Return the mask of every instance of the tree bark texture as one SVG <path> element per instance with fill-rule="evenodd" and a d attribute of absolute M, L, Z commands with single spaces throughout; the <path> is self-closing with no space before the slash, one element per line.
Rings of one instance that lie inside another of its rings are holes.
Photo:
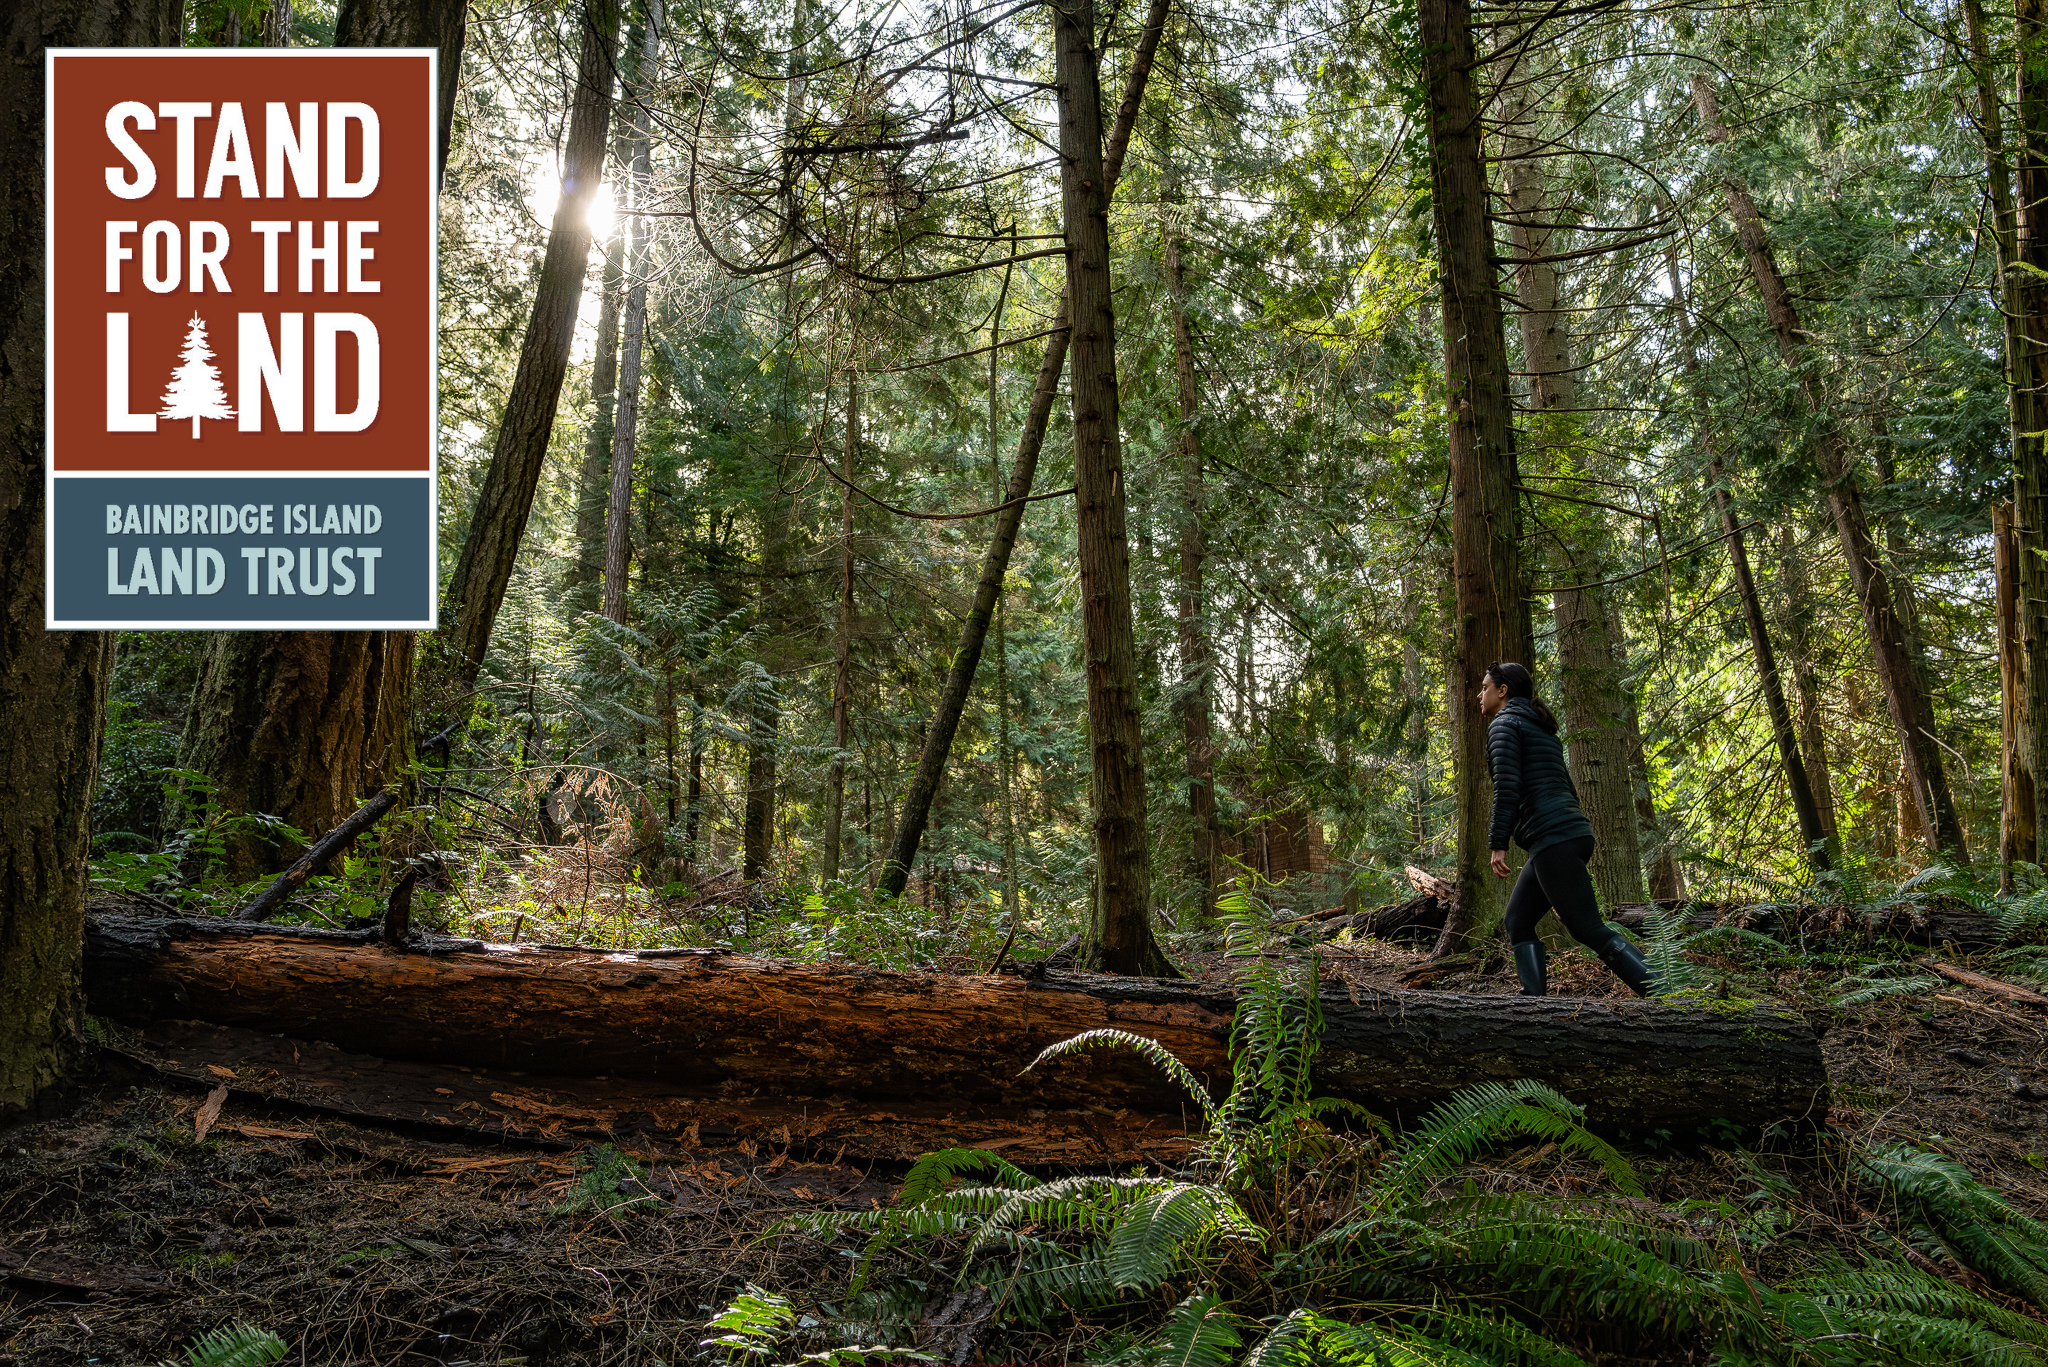
<path fill-rule="evenodd" d="M 449 155 L 455 106 L 458 94 L 460 65 L 465 43 L 468 0 L 341 0 L 336 17 L 336 45 L 343 47 L 431 47 L 438 50 L 438 119 L 439 123 L 438 166 L 444 176 Z"/>
<path fill-rule="evenodd" d="M 1868 524 L 1847 441 L 1829 413 L 1818 360 L 1805 339 L 1795 305 L 1775 259 L 1763 221 L 1747 188 L 1731 174 L 1724 179 L 1725 197 L 1785 364 L 1795 372 L 1811 412 L 1820 420 L 1813 447 L 1843 553 L 1855 589 L 1903 757 L 1906 774 L 1922 826 L 1935 850 L 1958 863 L 1968 863 L 1967 845 L 1943 769 L 1931 697 L 1922 664 L 1911 647 L 1891 578 Z M 1691 79 L 1694 98 L 1708 142 L 1718 145 L 1730 142 L 1712 87 L 1703 75 Z"/>
<path fill-rule="evenodd" d="M 948 978 L 845 967 L 797 965 L 704 951 L 600 952 L 433 941 L 426 953 L 367 942 L 368 935 L 103 917 L 90 930 L 86 977 L 94 1011 L 128 1023 L 170 1018 L 257 1029 L 392 1058 L 583 1076 L 614 1076 L 767 1094 L 1039 1106 L 1177 1107 L 1181 1095 L 1135 1056 L 1101 1050 L 1021 1072 L 1044 1047 L 1088 1029 L 1116 1028 L 1159 1041 L 1220 1092 L 1230 1076 L 1226 1042 L 1235 1002 L 1227 992 L 1129 976 L 1063 975 L 1033 984 L 1010 976 Z M 1474 1082 L 1539 1078 L 1587 1106 L 1591 1121 L 1608 1129 L 1690 1131 L 1719 1118 L 1744 1126 L 1826 1115 L 1826 1076 L 1812 1027 L 1784 1007 L 1478 996 L 1417 992 L 1358 994 L 1323 988 L 1324 1029 L 1314 1077 L 1319 1088 L 1407 1121 Z"/>
<path fill-rule="evenodd" d="M 207 775 L 214 786 L 208 800 L 225 817 L 279 817 L 312 840 L 345 820 L 364 794 L 403 772 L 414 756 L 409 702 L 416 634 L 409 632 L 277 632 L 218 632 L 210 635 L 180 748 L 180 767 Z M 271 839 L 248 822 L 231 825 L 224 840 L 221 873 L 237 882 L 282 869 L 302 853 L 302 844 Z M 196 823 L 203 816 L 201 799 L 188 795 L 183 819 Z"/>
<path fill-rule="evenodd" d="M 0 546 L 0 688 L 0 1118 L 22 1111 L 65 1074 L 79 1039 L 82 1003 L 78 979 L 90 820 L 114 641 L 110 633 L 44 631 L 45 404 L 44 46 L 169 46 L 179 42 L 181 5 L 163 0 L 18 0 L 0 20 L 8 39 L 0 65 L 0 236 L 9 246 L 0 255 Z"/>
<path fill-rule="evenodd" d="M 651 143 L 648 98 L 659 53 L 658 13 L 643 25 L 633 25 L 632 35 L 640 40 L 629 116 L 631 158 L 625 236 L 627 246 L 622 346 L 607 506 L 602 615 L 621 625 L 626 621 L 629 564 L 632 550 L 630 514 L 643 382 L 643 364 L 648 303 L 648 276 L 653 220 L 646 212 L 651 191 Z"/>
<path fill-rule="evenodd" d="M 1999 503 L 1992 508 L 1992 532 L 2001 693 L 2001 743 L 2002 815 L 2000 840 L 2001 890 L 2013 892 L 2013 864 L 2038 862 L 2038 831 L 2034 824 L 2035 807 L 2032 774 L 2024 764 L 2020 718 L 2025 702 L 2025 658 L 2020 646 L 2020 549 L 2012 503 Z"/>
<path fill-rule="evenodd" d="M 1624 680 L 1624 669 L 1604 594 L 1596 590 L 1564 587 L 1554 592 L 1553 601 L 1568 768 L 1596 837 L 1595 854 L 1589 865 L 1602 906 L 1613 906 L 1646 900 L 1628 724 L 1634 713 Z"/>
<path fill-rule="evenodd" d="M 447 594 L 449 620 L 443 631 L 453 671 L 465 686 L 473 683 L 481 666 L 516 560 L 544 462 L 569 357 L 592 242 L 587 210 L 603 178 L 619 18 L 617 0 L 585 0 L 579 11 L 581 42 L 562 168 L 562 191 L 552 222 L 533 308 L 483 486 Z"/>
<path fill-rule="evenodd" d="M 1624 661 L 1608 628 L 1610 614 L 1601 582 L 1611 560 L 1611 537 L 1601 509 L 1559 501 L 1546 518 L 1556 550 L 1559 587 L 1552 592 L 1560 691 L 1569 771 L 1597 840 L 1589 868 L 1603 906 L 1645 900 L 1630 754 Z M 1574 350 L 1555 265 L 1545 259 L 1553 250 L 1554 223 L 1566 206 L 1550 205 L 1531 112 L 1519 98 L 1506 109 L 1507 193 L 1511 234 L 1519 260 L 1516 269 L 1525 370 L 1529 378 L 1528 433 L 1535 447 L 1529 462 L 1546 473 L 1570 477 L 1582 469 L 1586 453 L 1578 401 Z"/>
<path fill-rule="evenodd" d="M 1033 483 L 1036 467 L 1072 341 L 1070 296 L 1062 300 L 1045 347 L 1004 500 L 982 560 L 974 597 L 901 811 L 896 818 L 878 888 L 892 897 L 902 894 L 924 833 L 983 649 Z M 1120 173 L 1165 20 L 1168 0 L 1152 0 L 1116 122 L 1100 162 L 1105 208 Z"/>
<path fill-rule="evenodd" d="M 1453 541 L 1454 631 L 1449 687 L 1457 796 L 1457 877 L 1462 899 L 1445 926 L 1441 952 L 1493 935 L 1505 908 L 1505 885 L 1489 871 L 1488 840 L 1491 786 L 1485 750 L 1486 729 L 1475 702 L 1487 665 L 1497 661 L 1530 662 L 1533 651 L 1519 547 L 1512 403 L 1481 140 L 1475 54 L 1467 0 L 1417 0 L 1428 108 L 1432 184 L 1442 301 Z"/>
<path fill-rule="evenodd" d="M 998 795 L 1003 877 L 1003 911 L 1010 931 L 995 963 L 999 964 L 1013 942 L 1021 918 L 1013 786 L 1015 775 L 1015 759 L 1010 736 L 1010 698 L 1007 669 L 1006 601 L 1000 584 L 996 599 L 994 621 L 996 664 Z M 988 357 L 988 443 L 993 492 L 1000 501 L 1004 489 L 999 452 L 1000 377 L 999 343 L 1011 279 L 1007 272 L 990 325 L 991 345 Z"/>
<path fill-rule="evenodd" d="M 1178 574 L 1178 642 L 1183 694 L 1181 704 L 1186 760 L 1186 781 L 1192 828 L 1191 871 L 1200 889 L 1200 916 L 1213 918 L 1220 874 L 1220 829 L 1214 781 L 1214 751 L 1211 733 L 1212 647 L 1207 623 L 1203 573 L 1206 545 L 1203 520 L 1206 501 L 1203 461 L 1198 430 L 1199 396 L 1187 310 L 1187 287 L 1183 271 L 1181 241 L 1177 225 L 1168 222 L 1164 236 L 1164 262 L 1174 348 L 1178 406 L 1181 502 Z"/>
<path fill-rule="evenodd" d="M 1089 969 L 1129 974 L 1158 972 L 1164 962 L 1151 933 L 1151 865 L 1143 761 L 1142 717 L 1133 626 L 1126 521 L 1127 490 L 1122 462 L 1106 175 L 1093 0 L 1077 0 L 1073 8 L 1053 10 L 1063 222 L 1066 244 L 1080 590 L 1091 762 L 1091 795 L 1096 872 L 1093 912 L 1078 961 Z"/>
<path fill-rule="evenodd" d="M 2035 830 L 2048 830 L 2048 432 L 2048 299 L 2048 0 L 2014 0 L 2018 48 L 2017 75 L 2018 137 L 2015 266 L 2007 275 L 2017 299 L 2015 327 L 2021 350 L 2012 383 L 2022 438 L 2014 444 L 2015 533 L 2019 543 L 2019 622 L 2025 661 L 2024 702 L 2019 723 L 2022 758 L 2034 776 Z"/>
<path fill-rule="evenodd" d="M 1743 526 L 1734 509 L 1717 440 L 1710 427 L 1704 395 L 1695 398 L 1699 442 L 1707 457 L 1706 481 L 1728 551 L 1759 682 L 1804 847 L 1821 868 L 1831 866 L 1830 830 L 1822 821 L 1786 699 L 1747 552 Z M 1673 304 L 1680 318 L 1682 371 L 1691 378 L 1699 368 L 1675 245 L 1667 249 L 1666 263 Z"/>
<path fill-rule="evenodd" d="M 615 427 L 621 306 L 624 287 L 625 238 L 623 214 L 606 247 L 591 380 L 592 416 L 578 473 L 575 530 L 577 556 L 565 575 L 566 585 L 579 608 L 592 609 L 598 607 L 605 550 L 605 521 L 609 500 L 611 445 Z"/>

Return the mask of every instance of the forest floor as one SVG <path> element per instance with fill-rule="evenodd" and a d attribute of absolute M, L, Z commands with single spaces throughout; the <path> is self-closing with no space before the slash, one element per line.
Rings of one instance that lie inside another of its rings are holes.
<path fill-rule="evenodd" d="M 65 1113 L 0 1135 L 0 1366 L 178 1363 L 199 1334 L 238 1320 L 275 1330 L 291 1345 L 287 1363 L 335 1367 L 351 1364 L 667 1364 L 721 1359 L 703 1348 L 708 1320 L 751 1284 L 787 1296 L 799 1314 L 872 1323 L 872 1338 L 951 1357 L 955 1340 L 942 1332 L 951 1275 L 898 1263 L 858 1307 L 846 1295 L 858 1239 L 828 1243 L 774 1230 L 791 1213 L 886 1205 L 903 1170 L 751 1145 L 688 1151 L 627 1136 L 570 1148 L 467 1141 L 231 1100 L 196 1139 L 203 1094 L 108 1055 Z M 1637 1145 L 1627 1151 L 1651 1199 L 1714 1237 L 1736 1241 L 1759 1275 L 1868 1239 L 1877 1216 L 1858 1205 L 1839 1169 L 1849 1140 L 1898 1139 L 1938 1147 L 2029 1214 L 2048 1218 L 2048 1107 L 2019 1098 L 1994 1063 L 2048 1091 L 2048 1013 L 2033 1014 L 1969 986 L 1833 1009 L 1822 989 L 1836 975 L 1818 966 L 1777 972 L 1771 982 L 1732 958 L 1745 990 L 1764 990 L 1827 1022 L 1823 1045 L 1836 1094 L 1827 1134 L 1736 1149 Z M 1484 1158 L 1463 1174 L 1486 1188 L 1580 1193 L 1598 1186 L 1598 1168 L 1532 1144 Z M 1423 951 L 1369 941 L 1316 947 L 1324 980 L 1396 991 Z M 1087 1329 L 1059 1335 L 1002 1335 L 971 1346 L 976 1362 L 1072 1362 L 1090 1355 Z M 1607 997 L 1624 991 L 1591 956 L 1570 950 L 1553 957 L 1553 992 Z M 1498 994 L 1517 990 L 1503 964 L 1428 983 L 1430 990 Z M 1221 955 L 1193 955 L 1186 964 L 1195 977 L 1225 976 Z"/>

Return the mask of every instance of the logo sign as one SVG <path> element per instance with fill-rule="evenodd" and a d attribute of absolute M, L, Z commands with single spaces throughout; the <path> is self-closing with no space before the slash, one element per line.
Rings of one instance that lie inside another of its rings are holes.
<path fill-rule="evenodd" d="M 432 628 L 436 623 L 436 54 L 431 50 L 51 50 L 47 54 L 47 626 L 54 628 Z"/>

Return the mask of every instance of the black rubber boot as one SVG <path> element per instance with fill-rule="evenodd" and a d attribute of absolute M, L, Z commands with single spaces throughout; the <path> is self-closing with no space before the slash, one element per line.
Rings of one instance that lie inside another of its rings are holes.
<path fill-rule="evenodd" d="M 1600 958 L 1618 977 L 1640 997 L 1654 996 L 1660 985 L 1660 980 L 1632 942 L 1619 931 L 1611 931 L 1606 943 L 1597 950 Z"/>
<path fill-rule="evenodd" d="M 1547 957 L 1545 947 L 1541 941 L 1516 942 L 1511 946 L 1515 962 L 1517 975 L 1521 983 L 1522 995 L 1547 996 Z"/>

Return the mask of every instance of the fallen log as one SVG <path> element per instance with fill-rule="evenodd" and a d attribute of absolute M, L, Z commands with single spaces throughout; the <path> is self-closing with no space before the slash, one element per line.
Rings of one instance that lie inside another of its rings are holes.
<path fill-rule="evenodd" d="M 1118 1028 L 1161 1042 L 1220 1094 L 1230 1078 L 1227 1039 L 1235 1003 L 1227 988 L 1113 976 L 949 977 L 826 965 L 801 965 L 708 951 L 680 957 L 416 938 L 405 947 L 375 942 L 376 933 L 102 916 L 87 927 L 87 991 L 94 1011 L 125 1023 L 188 1019 L 331 1043 L 377 1057 L 586 1077 L 640 1077 L 721 1094 L 935 1102 L 1019 1109 L 1100 1105 L 1162 1114 L 1184 1110 L 1186 1098 L 1133 1055 L 1102 1051 L 1022 1071 L 1047 1045 L 1089 1029 Z M 1421 992 L 1359 993 L 1323 988 L 1324 1035 L 1315 1073 L 1319 1087 L 1405 1121 L 1475 1082 L 1534 1078 L 1558 1087 L 1609 1130 L 1690 1132 L 1717 1120 L 1749 1127 L 1824 1113 L 1827 1083 L 1814 1029 L 1796 1013 L 1769 1004 L 1737 1001 L 1682 1005 Z"/>

